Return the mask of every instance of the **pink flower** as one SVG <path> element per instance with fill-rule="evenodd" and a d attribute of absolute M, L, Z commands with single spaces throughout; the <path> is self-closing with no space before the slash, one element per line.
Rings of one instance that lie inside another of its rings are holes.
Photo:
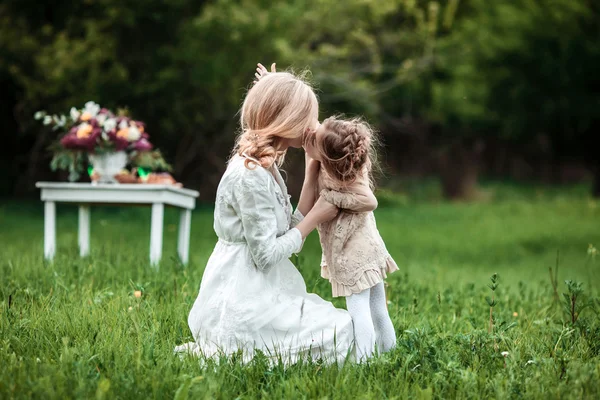
<path fill-rule="evenodd" d="M 152 150 L 153 147 L 151 143 L 144 137 L 142 137 L 142 138 L 133 144 L 135 150 L 140 151 L 148 151 Z"/>
<path fill-rule="evenodd" d="M 62 138 L 60 142 L 63 147 L 67 149 L 80 150 L 86 150 L 91 152 L 95 149 L 97 142 L 101 135 L 101 129 L 94 127 L 89 135 L 78 137 L 77 133 L 80 126 L 75 126 Z"/>
<path fill-rule="evenodd" d="M 135 123 L 137 127 L 140 131 L 140 132 L 144 133 L 145 132 L 146 124 L 143 122 L 139 121 L 135 121 Z"/>
<path fill-rule="evenodd" d="M 114 143 L 116 151 L 121 151 L 126 149 L 129 145 L 129 141 L 125 138 L 117 136 L 117 132 L 118 131 L 114 130 L 107 134 L 111 142 Z"/>

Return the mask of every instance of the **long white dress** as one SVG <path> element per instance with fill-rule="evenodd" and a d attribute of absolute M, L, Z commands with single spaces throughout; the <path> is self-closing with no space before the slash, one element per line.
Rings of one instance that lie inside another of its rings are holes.
<path fill-rule="evenodd" d="M 353 327 L 350 315 L 314 294 L 307 293 L 304 279 L 288 258 L 293 254 L 299 252 L 302 246 L 301 232 L 294 227 L 303 217 L 298 211 L 292 215 L 292 209 L 284 181 L 276 168 L 270 171 L 251 163 L 252 170 L 245 167 L 243 156 L 234 156 L 218 186 L 214 218 L 214 229 L 219 239 L 204 272 L 198 296 L 189 315 L 188 323 L 195 341 L 176 347 L 175 352 L 186 352 L 207 357 L 232 354 L 241 350 L 245 362 L 250 361 L 258 348 L 274 362 L 280 361 L 290 365 L 302 358 L 322 359 L 326 362 L 342 361 L 349 355 L 353 345 Z"/>

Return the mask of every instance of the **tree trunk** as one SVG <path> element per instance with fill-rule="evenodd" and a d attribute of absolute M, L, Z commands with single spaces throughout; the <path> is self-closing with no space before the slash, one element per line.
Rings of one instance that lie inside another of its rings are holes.
<path fill-rule="evenodd" d="M 443 193 L 445 198 L 453 200 L 467 200 L 475 197 L 479 168 L 479 158 L 483 146 L 479 143 L 472 146 L 468 146 L 460 142 L 453 144 L 445 151 L 440 160 L 440 175 Z"/>

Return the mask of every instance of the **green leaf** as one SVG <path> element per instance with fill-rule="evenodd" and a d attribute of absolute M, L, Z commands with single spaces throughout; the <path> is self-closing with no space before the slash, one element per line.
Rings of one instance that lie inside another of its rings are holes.
<path fill-rule="evenodd" d="M 184 382 L 177 390 L 174 397 L 174 400 L 184 400 L 188 398 L 189 391 L 192 385 L 201 381 L 204 379 L 203 376 L 197 376 L 193 378 L 187 377 L 186 377 Z"/>
<path fill-rule="evenodd" d="M 192 384 L 192 379 L 189 377 L 187 377 L 184 382 L 177 390 L 174 397 L 174 400 L 186 400 L 188 397 L 189 390 Z"/>
<path fill-rule="evenodd" d="M 106 379 L 107 378 L 103 378 L 99 380 L 98 386 L 96 392 L 96 399 L 98 400 L 102 400 L 106 398 L 110 388 L 110 380 Z"/>

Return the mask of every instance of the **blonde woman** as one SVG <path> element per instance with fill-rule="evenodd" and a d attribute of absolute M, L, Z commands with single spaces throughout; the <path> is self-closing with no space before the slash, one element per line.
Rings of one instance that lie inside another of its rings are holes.
<path fill-rule="evenodd" d="M 188 322 L 195 342 L 176 347 L 176 352 L 187 352 L 208 357 L 233 354 L 241 351 L 244 361 L 249 361 L 258 349 L 275 362 L 293 363 L 302 358 L 323 359 L 327 361 L 345 360 L 353 344 L 353 328 L 350 314 L 313 294 L 307 293 L 304 280 L 289 258 L 292 254 L 300 252 L 305 237 L 320 224 L 334 218 L 339 210 L 320 198 L 315 203 L 315 188 L 318 172 L 318 163 L 307 163 L 305 181 L 297 210 L 293 214 L 286 186 L 278 169 L 289 147 L 301 148 L 304 132 L 317 128 L 318 102 L 313 90 L 304 81 L 289 73 L 277 72 L 262 77 L 247 93 L 241 112 L 241 131 L 227 169 L 220 182 L 217 192 L 213 226 L 219 239 L 205 269 L 198 296 L 189 315 Z"/>

